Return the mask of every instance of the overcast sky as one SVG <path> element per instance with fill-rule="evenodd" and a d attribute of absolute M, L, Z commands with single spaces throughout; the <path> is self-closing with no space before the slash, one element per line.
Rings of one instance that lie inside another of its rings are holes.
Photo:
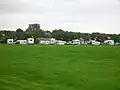
<path fill-rule="evenodd" d="M 14 30 L 20 27 L 20 28 L 25 29 L 27 28 L 29 23 L 40 23 L 42 29 L 50 30 L 57 29 L 61 28 L 67 31 L 88 32 L 93 32 L 112 33 L 120 33 L 120 0 L 0 0 L 0 29 L 9 29 Z"/>

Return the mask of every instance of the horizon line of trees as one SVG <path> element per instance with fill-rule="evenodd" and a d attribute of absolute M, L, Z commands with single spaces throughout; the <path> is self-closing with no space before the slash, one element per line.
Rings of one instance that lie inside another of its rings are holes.
<path fill-rule="evenodd" d="M 89 39 L 94 40 L 102 42 L 105 42 L 103 41 L 108 39 L 108 37 L 109 37 L 116 42 L 120 42 L 120 34 L 108 34 L 96 32 L 90 33 L 73 32 L 65 31 L 61 29 L 56 29 L 52 31 L 45 30 L 39 29 L 32 30 L 29 28 L 28 27 L 25 31 L 19 28 L 15 31 L 11 31 L 3 30 L 0 31 L 0 43 L 6 43 L 7 39 L 22 40 L 26 40 L 28 38 L 34 37 L 35 39 L 40 38 L 54 38 L 58 40 L 70 41 L 75 39 L 79 39 L 81 38 L 85 40 L 86 41 L 91 40 Z"/>

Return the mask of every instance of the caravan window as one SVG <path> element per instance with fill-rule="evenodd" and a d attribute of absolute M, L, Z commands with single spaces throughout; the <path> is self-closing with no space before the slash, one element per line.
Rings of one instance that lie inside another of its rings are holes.
<path fill-rule="evenodd" d="M 13 41 L 8 41 L 11 42 Z"/>

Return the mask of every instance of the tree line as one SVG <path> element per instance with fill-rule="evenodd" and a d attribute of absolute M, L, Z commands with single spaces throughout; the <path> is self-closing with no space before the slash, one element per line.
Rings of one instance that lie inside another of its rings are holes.
<path fill-rule="evenodd" d="M 45 30 L 39 29 L 33 30 L 29 29 L 29 28 L 25 30 L 25 31 L 19 28 L 15 31 L 1 30 L 0 33 L 0 43 L 6 43 L 7 39 L 22 40 L 26 40 L 28 38 L 34 37 L 35 39 L 40 38 L 55 38 L 57 40 L 70 41 L 76 39 L 81 39 L 81 38 L 85 40 L 86 41 L 91 40 L 89 39 L 99 41 L 101 42 L 104 42 L 105 39 L 106 41 L 108 36 L 109 37 L 116 42 L 120 42 L 120 34 L 108 34 L 96 32 L 92 33 L 88 33 L 74 32 L 65 31 L 61 29 L 56 29 L 52 31 Z"/>

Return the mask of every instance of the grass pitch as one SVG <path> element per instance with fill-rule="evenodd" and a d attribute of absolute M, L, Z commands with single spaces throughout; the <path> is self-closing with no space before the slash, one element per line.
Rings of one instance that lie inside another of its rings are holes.
<path fill-rule="evenodd" d="M 0 90 L 120 90 L 120 47 L 116 46 L 67 46 L 37 45 L 0 45 Z"/>

